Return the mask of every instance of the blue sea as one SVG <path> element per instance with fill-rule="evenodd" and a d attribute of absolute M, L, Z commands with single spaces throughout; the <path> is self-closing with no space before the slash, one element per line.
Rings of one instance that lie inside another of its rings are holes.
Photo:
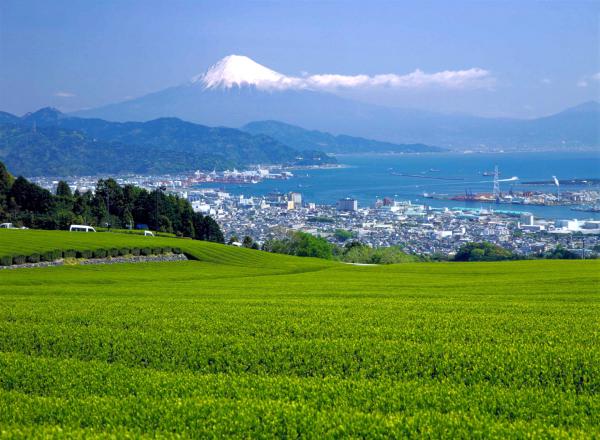
<path fill-rule="evenodd" d="M 339 199 L 345 197 L 357 198 L 360 206 L 372 206 L 377 198 L 389 197 L 398 200 L 409 200 L 438 207 L 486 207 L 483 203 L 446 200 L 424 199 L 423 193 L 432 193 L 454 195 L 464 195 L 466 191 L 491 193 L 493 189 L 493 176 L 484 176 L 483 172 L 492 172 L 497 164 L 501 174 L 499 179 L 508 179 L 515 176 L 520 180 L 500 182 L 501 191 L 506 192 L 512 189 L 516 191 L 530 190 L 556 192 L 555 185 L 525 185 L 526 181 L 550 181 L 554 175 L 560 180 L 600 178 L 600 151 L 567 153 L 550 152 L 536 153 L 462 153 L 407 155 L 348 155 L 338 156 L 338 160 L 345 168 L 326 169 L 294 170 L 295 177 L 289 180 L 268 180 L 252 185 L 220 185 L 232 194 L 263 195 L 273 191 L 287 192 L 294 191 L 302 193 L 304 201 L 322 204 L 333 204 Z M 600 218 L 600 213 L 571 211 L 570 207 L 553 207 L 509 204 L 496 206 L 501 209 L 529 212 L 541 218 Z M 596 184 L 562 185 L 561 192 L 586 188 L 600 190 L 600 185 Z M 397 174 L 409 174 L 413 176 L 402 176 Z"/>

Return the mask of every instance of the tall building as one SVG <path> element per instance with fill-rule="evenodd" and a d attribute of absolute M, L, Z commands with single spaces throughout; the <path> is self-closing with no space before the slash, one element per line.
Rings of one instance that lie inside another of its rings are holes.
<path fill-rule="evenodd" d="M 295 192 L 290 192 L 289 195 L 289 200 L 291 200 L 294 204 L 296 207 L 300 207 L 302 204 L 302 197 L 301 193 Z"/>
<path fill-rule="evenodd" d="M 337 210 L 342 211 L 357 211 L 358 209 L 358 203 L 356 199 L 349 198 L 346 198 L 338 200 L 337 205 Z"/>

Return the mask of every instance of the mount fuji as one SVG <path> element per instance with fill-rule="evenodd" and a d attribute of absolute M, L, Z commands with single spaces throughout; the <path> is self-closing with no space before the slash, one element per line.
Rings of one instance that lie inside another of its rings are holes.
<path fill-rule="evenodd" d="M 100 118 L 115 121 L 146 121 L 162 117 L 175 117 L 210 126 L 241 127 L 253 121 L 276 120 L 310 129 L 398 143 L 424 143 L 457 149 L 478 147 L 527 148 L 550 147 L 563 148 L 600 146 L 600 103 L 591 102 L 548 117 L 528 120 L 503 118 L 486 118 L 457 114 L 445 114 L 421 110 L 395 108 L 364 103 L 344 98 L 316 84 L 314 78 L 328 76 L 300 77 L 289 76 L 266 67 L 245 56 L 231 55 L 220 60 L 204 73 L 183 84 L 130 100 L 92 109 L 75 112 L 74 116 Z"/>

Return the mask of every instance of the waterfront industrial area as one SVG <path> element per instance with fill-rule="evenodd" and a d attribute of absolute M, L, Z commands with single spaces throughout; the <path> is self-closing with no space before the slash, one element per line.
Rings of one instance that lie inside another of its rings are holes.
<path fill-rule="evenodd" d="M 386 197 L 377 198 L 364 207 L 354 198 L 342 198 L 334 204 L 318 204 L 304 198 L 300 191 L 273 192 L 260 196 L 233 194 L 226 187 L 244 188 L 264 180 L 285 180 L 294 178 L 293 171 L 262 167 L 244 171 L 225 171 L 199 172 L 174 176 L 115 176 L 115 180 L 122 185 L 131 184 L 151 190 L 161 188 L 188 200 L 195 211 L 210 215 L 220 224 L 226 238 L 250 236 L 259 244 L 271 239 L 283 238 L 291 231 L 301 231 L 321 236 L 332 242 L 343 244 L 345 240 L 357 240 L 372 247 L 401 246 L 408 252 L 423 255 L 453 255 L 465 242 L 491 242 L 522 255 L 533 255 L 548 251 L 560 246 L 580 253 L 584 257 L 600 245 L 600 221 L 592 219 L 556 218 L 546 218 L 527 212 L 527 205 L 569 206 L 581 211 L 594 212 L 600 201 L 600 191 L 592 189 L 561 190 L 557 178 L 555 191 L 501 192 L 497 169 L 491 194 L 471 195 L 472 200 L 483 202 L 477 207 L 452 206 L 436 207 L 423 203 Z M 94 191 L 98 177 L 78 177 L 67 179 L 72 189 L 81 192 Z M 53 191 L 57 180 L 39 178 L 32 181 Z M 222 187 L 201 187 L 207 183 L 218 184 Z M 425 194 L 426 197 L 442 199 L 438 196 Z M 350 234 L 338 234 L 345 230 Z M 458 197 L 447 200 L 462 200 Z M 580 211 L 579 217 L 586 216 Z"/>

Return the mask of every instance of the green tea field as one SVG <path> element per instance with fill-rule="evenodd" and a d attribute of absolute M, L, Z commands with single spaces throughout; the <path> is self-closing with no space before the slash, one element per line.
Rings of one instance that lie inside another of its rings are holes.
<path fill-rule="evenodd" d="M 291 257 L 190 240 L 103 233 L 91 234 L 61 232 L 0 230 L 0 255 L 104 247 L 164 246 L 179 247 L 194 260 L 183 262 L 68 266 L 0 271 L 0 438 L 424 438 L 600 438 L 600 261 L 522 261 L 495 263 L 413 263 L 385 266 L 360 266 Z"/>

